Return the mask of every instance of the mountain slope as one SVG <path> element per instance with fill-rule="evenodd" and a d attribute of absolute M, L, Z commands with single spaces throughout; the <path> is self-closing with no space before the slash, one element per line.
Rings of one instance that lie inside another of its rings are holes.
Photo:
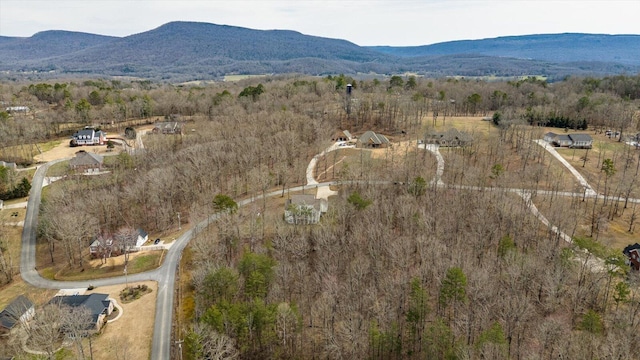
<path fill-rule="evenodd" d="M 37 33 L 29 38 L 13 37 L 0 37 L 0 64 L 5 64 L 13 62 L 31 62 L 76 52 L 91 47 L 107 43 L 117 38 L 115 37 L 68 31 L 52 30 Z"/>
<path fill-rule="evenodd" d="M 560 78 L 569 75 L 601 75 L 639 72 L 640 65 L 640 35 L 619 36 L 576 34 L 538 35 L 510 37 L 472 41 L 461 41 L 416 47 L 361 47 L 345 40 L 318 37 L 285 30 L 257 30 L 231 26 L 192 22 L 171 22 L 149 31 L 120 38 L 64 31 L 45 31 L 28 38 L 0 37 L 0 71 L 10 75 L 23 73 L 54 77 L 64 74 L 126 76 L 176 81 L 218 78 L 228 74 L 297 73 L 317 75 L 369 73 L 382 74 L 413 72 L 426 76 L 500 76 L 545 75 L 552 78 Z"/>
<path fill-rule="evenodd" d="M 308 36 L 292 31 L 276 30 L 264 31 L 228 26 L 203 23 L 183 22 L 172 22 L 150 31 L 121 38 L 77 51 L 59 55 L 55 60 L 56 65 L 63 69 L 80 69 L 93 70 L 123 66 L 136 67 L 178 67 L 208 62 L 227 64 L 236 61 L 277 61 L 310 58 L 364 62 L 392 57 L 356 45 L 347 41 Z"/>
<path fill-rule="evenodd" d="M 400 47 L 378 46 L 368 48 L 387 54 L 406 57 L 465 54 L 477 54 L 489 56 L 542 60 L 558 62 L 578 62 L 582 61 L 611 62 L 629 65 L 640 65 L 640 35 L 606 35 L 592 34 L 566 33 L 560 34 L 513 36 L 476 40 L 470 40 L 446 42 L 430 45 L 410 47 Z"/>

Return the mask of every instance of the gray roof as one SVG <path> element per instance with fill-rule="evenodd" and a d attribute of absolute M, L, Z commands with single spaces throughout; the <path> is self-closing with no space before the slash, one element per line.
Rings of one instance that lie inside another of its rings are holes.
<path fill-rule="evenodd" d="M 559 134 L 557 134 L 555 138 L 556 141 L 571 141 L 571 137 L 570 139 L 569 135 Z"/>
<path fill-rule="evenodd" d="M 93 137 L 95 132 L 93 129 L 84 129 L 76 132 L 73 136 L 76 137 L 83 135 Z"/>
<path fill-rule="evenodd" d="M 56 296 L 49 301 L 49 304 L 66 305 L 74 308 L 83 307 L 88 309 L 95 323 L 98 319 L 98 318 L 109 306 L 108 294 L 94 293 L 93 294 L 85 295 L 60 296 Z"/>
<path fill-rule="evenodd" d="M 33 307 L 33 303 L 27 298 L 23 295 L 20 295 L 9 304 L 0 314 L 0 326 L 7 329 L 11 329 L 20 321 L 20 317 L 26 313 L 29 309 Z"/>
<path fill-rule="evenodd" d="M 82 150 L 77 152 L 75 157 L 69 161 L 69 165 L 72 166 L 98 165 L 103 163 L 103 159 L 104 160 L 102 156 L 94 153 L 88 152 Z"/>
<path fill-rule="evenodd" d="M 286 207 L 293 205 L 298 206 L 305 205 L 313 207 L 317 211 L 322 211 L 322 199 L 316 199 L 314 195 L 310 194 L 303 194 L 301 195 L 292 195 L 286 202 Z"/>
<path fill-rule="evenodd" d="M 584 142 L 593 141 L 592 137 L 590 135 L 586 134 L 570 134 L 569 137 L 573 142 L 578 142 L 576 141 Z"/>
<path fill-rule="evenodd" d="M 371 143 L 380 145 L 381 144 L 387 144 L 390 142 L 389 141 L 384 135 L 380 134 L 376 134 L 375 132 L 371 131 L 366 131 L 361 137 L 360 135 L 359 141 L 362 143 L 367 143 L 371 142 Z"/>

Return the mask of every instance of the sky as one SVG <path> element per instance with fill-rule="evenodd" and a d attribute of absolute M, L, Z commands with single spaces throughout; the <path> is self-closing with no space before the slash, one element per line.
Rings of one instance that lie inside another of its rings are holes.
<path fill-rule="evenodd" d="M 382 45 L 407 46 L 426 45 L 446 41 L 490 38 L 501 36 L 576 32 L 606 34 L 640 34 L 640 0 L 535 0 L 295 0 L 65 0 L 0 0 L 0 36 L 27 37 L 44 30 L 64 30 L 122 37 L 151 30 L 171 21 L 193 21 L 236 26 L 263 30 L 274 29 L 293 30 L 309 35 L 348 40 L 362 46 Z"/>

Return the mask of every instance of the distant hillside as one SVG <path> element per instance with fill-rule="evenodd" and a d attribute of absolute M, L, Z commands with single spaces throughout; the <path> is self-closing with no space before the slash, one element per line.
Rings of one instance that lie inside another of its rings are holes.
<path fill-rule="evenodd" d="M 121 38 L 65 31 L 45 31 L 28 38 L 0 37 L 0 69 L 4 76 L 15 76 L 25 72 L 32 76 L 48 77 L 67 76 L 71 74 L 109 76 L 123 75 L 170 81 L 183 81 L 195 79 L 215 79 L 230 74 L 298 73 L 315 75 L 338 74 L 387 74 L 413 72 L 427 76 L 502 76 L 545 75 L 553 79 L 575 74 L 584 75 L 599 75 L 639 72 L 640 65 L 640 36 L 614 36 L 579 34 L 538 35 L 445 43 L 418 47 L 361 47 L 345 40 L 318 37 L 285 30 L 257 30 L 231 26 L 191 22 L 172 22 L 149 31 Z"/>
<path fill-rule="evenodd" d="M 387 54 L 404 57 L 468 54 L 475 54 L 487 56 L 542 60 L 557 62 L 614 62 L 618 64 L 640 66 L 640 35 L 608 35 L 569 33 L 564 34 L 534 35 L 501 37 L 488 39 L 445 42 L 431 45 L 408 47 L 375 46 L 368 48 Z"/>
<path fill-rule="evenodd" d="M 0 65 L 10 64 L 18 62 L 25 64 L 35 62 L 44 59 L 76 52 L 91 47 L 100 45 L 111 41 L 118 38 L 115 37 L 76 32 L 54 30 L 37 33 L 31 37 L 27 38 L 15 37 L 0 37 Z"/>

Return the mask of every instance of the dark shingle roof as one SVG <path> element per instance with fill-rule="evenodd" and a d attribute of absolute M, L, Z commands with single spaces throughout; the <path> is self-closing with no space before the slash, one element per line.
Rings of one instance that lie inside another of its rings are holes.
<path fill-rule="evenodd" d="M 635 249 L 639 249 L 640 251 L 640 244 L 636 243 L 635 244 L 626 246 L 623 250 L 623 254 L 629 256 L 630 251 Z"/>
<path fill-rule="evenodd" d="M 571 134 L 569 135 L 568 135 L 572 141 L 576 142 L 579 141 L 591 141 L 593 140 L 591 136 L 587 134 Z"/>
<path fill-rule="evenodd" d="M 94 293 L 89 295 L 56 296 L 48 302 L 51 304 L 61 304 L 73 307 L 84 307 L 90 310 L 93 321 L 96 322 L 100 314 L 102 314 L 109 305 L 108 294 Z"/>
<path fill-rule="evenodd" d="M 7 329 L 12 329 L 19 321 L 21 316 L 31 308 L 33 307 L 33 303 L 27 298 L 23 295 L 20 295 L 9 304 L 0 314 L 0 326 L 1 326 Z"/>

